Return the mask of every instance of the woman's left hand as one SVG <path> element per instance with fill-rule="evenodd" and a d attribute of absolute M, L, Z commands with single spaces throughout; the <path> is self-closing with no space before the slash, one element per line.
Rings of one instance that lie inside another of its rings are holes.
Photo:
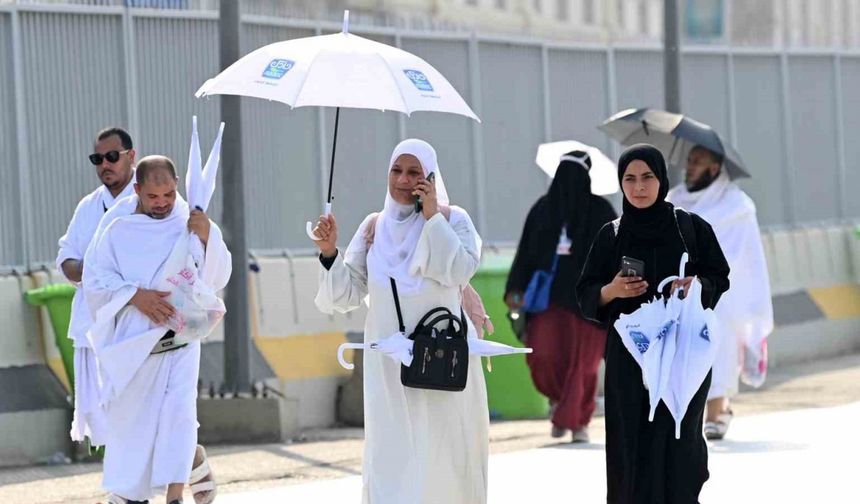
<path fill-rule="evenodd" d="M 695 277 L 685 277 L 685 278 L 673 281 L 671 285 L 670 296 L 675 294 L 675 293 L 679 288 L 683 289 L 684 293 L 688 292 L 691 284 Z"/>
<path fill-rule="evenodd" d="M 421 198 L 423 207 L 422 208 L 422 212 L 427 221 L 439 212 L 435 183 L 426 179 L 422 179 L 417 183 L 413 192 L 413 195 Z"/>

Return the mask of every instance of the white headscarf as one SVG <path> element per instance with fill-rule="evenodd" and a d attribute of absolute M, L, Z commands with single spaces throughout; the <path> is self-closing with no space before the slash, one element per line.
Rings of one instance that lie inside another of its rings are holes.
<path fill-rule="evenodd" d="M 404 205 L 395 201 L 387 187 L 384 208 L 377 218 L 373 243 L 367 257 L 368 270 L 381 281 L 388 282 L 388 276 L 395 279 L 399 293 L 407 294 L 417 292 L 423 284 L 423 278 L 410 272 L 410 267 L 426 220 L 421 212 L 415 212 L 414 204 Z M 391 155 L 388 170 L 389 174 L 397 159 L 402 155 L 408 154 L 416 157 L 420 162 L 425 178 L 435 172 L 435 183 L 438 205 L 447 207 L 450 203 L 444 180 L 438 166 L 436 153 L 433 147 L 425 141 L 416 139 L 407 139 L 398 144 Z M 388 176 L 385 184 L 388 186 Z"/>

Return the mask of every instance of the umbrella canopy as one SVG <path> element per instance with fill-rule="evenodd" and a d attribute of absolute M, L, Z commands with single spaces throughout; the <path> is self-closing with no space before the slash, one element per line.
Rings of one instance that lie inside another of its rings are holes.
<path fill-rule="evenodd" d="M 640 108 L 621 111 L 611 117 L 597 128 L 624 145 L 631 145 L 637 143 L 649 143 L 660 149 L 670 164 L 677 166 L 685 166 L 687 153 L 695 146 L 699 145 L 723 156 L 725 168 L 732 179 L 750 176 L 739 154 L 709 126 L 683 115 L 656 109 Z"/>
<path fill-rule="evenodd" d="M 569 152 L 578 150 L 588 153 L 591 159 L 592 166 L 589 172 L 592 194 L 601 196 L 616 193 L 619 189 L 616 164 L 599 149 L 576 141 L 562 141 L 542 144 L 538 147 L 535 162 L 549 177 L 553 178 L 557 169 L 561 157 Z"/>
<path fill-rule="evenodd" d="M 399 111 L 408 115 L 416 111 L 431 111 L 457 114 L 481 121 L 450 83 L 437 70 L 424 60 L 403 50 L 349 33 L 349 11 L 345 11 L 342 33 L 289 40 L 267 45 L 244 56 L 213 78 L 206 81 L 194 95 L 199 98 L 219 94 L 255 97 L 285 103 L 291 107 L 318 106 L 337 107 L 327 202 L 324 210 L 327 216 L 331 210 L 332 188 L 340 107 Z M 306 225 L 307 235 L 314 240 L 320 239 L 312 233 L 312 225 L 309 221 Z"/>
<path fill-rule="evenodd" d="M 421 58 L 403 50 L 348 33 L 348 11 L 342 33 L 282 41 L 262 47 L 244 56 L 214 78 L 207 80 L 194 95 L 198 97 L 220 94 L 248 96 L 282 102 L 292 107 L 315 106 L 339 107 L 398 111 L 408 114 L 417 111 L 433 111 L 459 114 L 479 121 L 477 116 L 450 83 L 432 66 Z"/>

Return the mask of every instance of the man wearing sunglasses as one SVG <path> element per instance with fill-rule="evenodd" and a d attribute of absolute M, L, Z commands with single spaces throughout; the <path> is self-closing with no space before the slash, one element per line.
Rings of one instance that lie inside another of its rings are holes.
<path fill-rule="evenodd" d="M 93 446 L 104 445 L 105 422 L 104 414 L 98 404 L 98 385 L 95 359 L 87 341 L 86 334 L 93 322 L 80 288 L 83 272 L 84 255 L 95 233 L 102 216 L 121 199 L 134 194 L 132 179 L 134 173 L 135 153 L 130 135 L 123 128 L 111 127 L 101 131 L 97 134 L 93 153 L 89 155 L 89 162 L 94 166 L 101 185 L 81 200 L 77 206 L 65 234 L 59 239 L 59 251 L 56 262 L 58 270 L 78 288 L 73 300 L 68 336 L 74 341 L 75 407 L 71 432 L 72 440 L 82 442 L 88 436 Z"/>

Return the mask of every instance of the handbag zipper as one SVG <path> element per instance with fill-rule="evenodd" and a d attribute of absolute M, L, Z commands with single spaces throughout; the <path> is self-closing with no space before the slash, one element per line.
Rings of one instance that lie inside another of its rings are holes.
<path fill-rule="evenodd" d="M 422 361 L 422 368 L 421 373 L 422 375 L 426 373 L 426 364 L 430 359 L 431 361 L 431 357 L 429 354 L 429 350 L 426 346 L 424 349 L 424 355 Z"/>

